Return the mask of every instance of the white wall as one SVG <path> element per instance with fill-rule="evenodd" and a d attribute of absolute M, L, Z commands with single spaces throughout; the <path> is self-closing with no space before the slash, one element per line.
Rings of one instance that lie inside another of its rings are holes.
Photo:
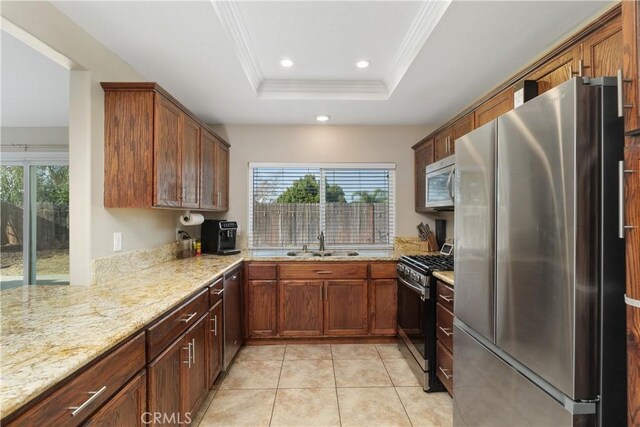
<path fill-rule="evenodd" d="M 104 81 L 146 81 L 135 70 L 50 4 L 46 2 L 21 2 L 3 1 L 1 13 L 3 17 L 77 64 L 77 70 L 86 70 L 88 78 L 86 91 L 80 87 L 85 77 L 79 76 L 78 89 L 70 98 L 70 112 L 75 104 L 82 107 L 85 114 L 70 115 L 69 131 L 70 137 L 70 161 L 71 224 L 72 265 L 76 261 L 72 247 L 81 247 L 91 255 L 83 260 L 82 275 L 72 276 L 71 281 L 73 285 L 88 285 L 91 277 L 85 277 L 90 267 L 87 260 L 112 254 L 112 234 L 117 231 L 123 233 L 123 251 L 155 246 L 174 240 L 175 212 L 155 210 L 103 209 L 104 140 L 104 94 L 99 82 Z M 77 221 L 86 225 L 88 232 L 74 233 L 73 228 Z M 81 146 L 85 148 L 75 157 L 73 151 Z M 88 123 L 77 123 L 83 119 Z"/>
<path fill-rule="evenodd" d="M 396 236 L 417 236 L 416 225 L 421 221 L 427 222 L 434 226 L 433 217 L 416 213 L 414 209 L 414 159 L 412 146 L 434 129 L 424 126 L 331 126 L 321 125 L 299 126 L 225 125 L 227 126 L 211 126 L 231 144 L 230 159 L 230 210 L 224 217 L 238 221 L 240 226 L 240 241 L 246 244 L 248 181 L 248 162 L 391 162 L 396 164 L 396 200 L 397 208 Z"/>
<path fill-rule="evenodd" d="M 69 132 L 68 127 L 3 127 L 0 130 L 0 144 L 3 149 L 12 144 L 25 145 L 61 145 L 68 146 L 69 140 Z"/>

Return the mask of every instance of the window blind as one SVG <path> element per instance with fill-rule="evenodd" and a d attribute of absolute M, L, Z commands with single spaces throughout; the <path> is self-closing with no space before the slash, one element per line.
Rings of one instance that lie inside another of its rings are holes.
<path fill-rule="evenodd" d="M 326 245 L 334 248 L 345 247 L 393 247 L 395 218 L 394 165 L 359 164 L 321 165 L 293 165 L 279 166 L 250 164 L 249 215 L 249 244 L 251 248 L 300 248 L 304 245 L 315 246 L 319 232 L 324 231 Z"/>

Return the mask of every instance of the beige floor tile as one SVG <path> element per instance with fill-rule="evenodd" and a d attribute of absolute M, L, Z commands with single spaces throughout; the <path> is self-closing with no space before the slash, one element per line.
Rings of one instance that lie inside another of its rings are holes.
<path fill-rule="evenodd" d="M 302 426 L 306 427 L 317 426 L 340 426 L 340 421 L 337 402 L 336 388 L 329 388 L 327 389 L 279 389 L 278 388 L 271 422 L 271 426 Z"/>
<path fill-rule="evenodd" d="M 285 360 L 314 359 L 332 359 L 330 344 L 326 344 L 314 345 L 311 344 L 307 345 L 286 345 Z"/>
<path fill-rule="evenodd" d="M 285 360 L 283 364 L 278 387 L 281 388 L 335 388 L 335 383 L 333 365 L 332 360 Z"/>
<path fill-rule="evenodd" d="M 363 359 L 359 360 L 333 360 L 337 387 L 376 387 L 391 386 L 392 384 L 388 374 L 381 360 L 379 359 Z"/>
<path fill-rule="evenodd" d="M 283 360 L 286 346 L 282 345 L 266 345 L 264 346 L 248 346 L 242 347 L 239 353 L 238 352 L 237 360 Z"/>
<path fill-rule="evenodd" d="M 210 390 L 204 400 L 200 407 L 200 408 L 196 414 L 191 414 L 191 425 L 198 426 L 206 413 L 207 413 L 208 408 L 218 390 Z"/>
<path fill-rule="evenodd" d="M 198 427 L 229 426 L 269 426 L 276 390 L 221 390 L 218 391 Z"/>
<path fill-rule="evenodd" d="M 446 392 L 438 393 L 426 393 L 419 387 L 397 387 L 396 389 L 413 425 L 423 427 L 448 427 L 452 426 L 453 407 L 451 398 Z"/>
<path fill-rule="evenodd" d="M 383 358 L 383 362 L 391 379 L 394 386 L 414 386 L 419 387 L 420 383 L 408 364 L 404 359 L 390 359 L 384 360 Z"/>
<path fill-rule="evenodd" d="M 262 361 L 243 360 L 239 361 L 235 361 L 221 385 L 220 389 L 260 389 L 277 388 L 279 378 L 282 364 L 282 361 Z"/>
<path fill-rule="evenodd" d="M 346 359 L 350 360 L 361 359 L 380 359 L 374 344 L 332 344 L 331 347 L 333 359 Z"/>
<path fill-rule="evenodd" d="M 339 408 L 342 426 L 412 426 L 394 388 L 392 387 L 380 387 L 378 388 L 341 388 L 337 389 Z"/>
<path fill-rule="evenodd" d="M 390 359 L 403 359 L 403 355 L 399 350 L 397 344 L 375 344 L 376 348 L 380 356 L 383 360 Z"/>

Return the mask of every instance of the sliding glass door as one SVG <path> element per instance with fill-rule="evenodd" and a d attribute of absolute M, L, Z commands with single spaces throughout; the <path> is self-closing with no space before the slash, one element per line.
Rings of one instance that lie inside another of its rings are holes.
<path fill-rule="evenodd" d="M 3 208 L 0 212 L 2 237 L 0 280 L 0 286 L 4 289 L 29 284 L 69 284 L 69 169 L 65 160 L 36 161 L 23 160 L 9 164 L 5 162 L 0 166 L 0 197 Z"/>

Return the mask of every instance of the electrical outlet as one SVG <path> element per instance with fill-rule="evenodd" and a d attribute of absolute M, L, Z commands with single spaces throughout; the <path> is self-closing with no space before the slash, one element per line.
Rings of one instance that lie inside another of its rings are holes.
<path fill-rule="evenodd" d="M 175 229 L 175 239 L 177 240 L 181 240 L 181 235 L 179 233 L 181 229 L 177 227 Z"/>
<path fill-rule="evenodd" d="M 113 234 L 113 252 L 117 252 L 122 250 L 122 234 L 121 232 L 117 232 Z"/>

